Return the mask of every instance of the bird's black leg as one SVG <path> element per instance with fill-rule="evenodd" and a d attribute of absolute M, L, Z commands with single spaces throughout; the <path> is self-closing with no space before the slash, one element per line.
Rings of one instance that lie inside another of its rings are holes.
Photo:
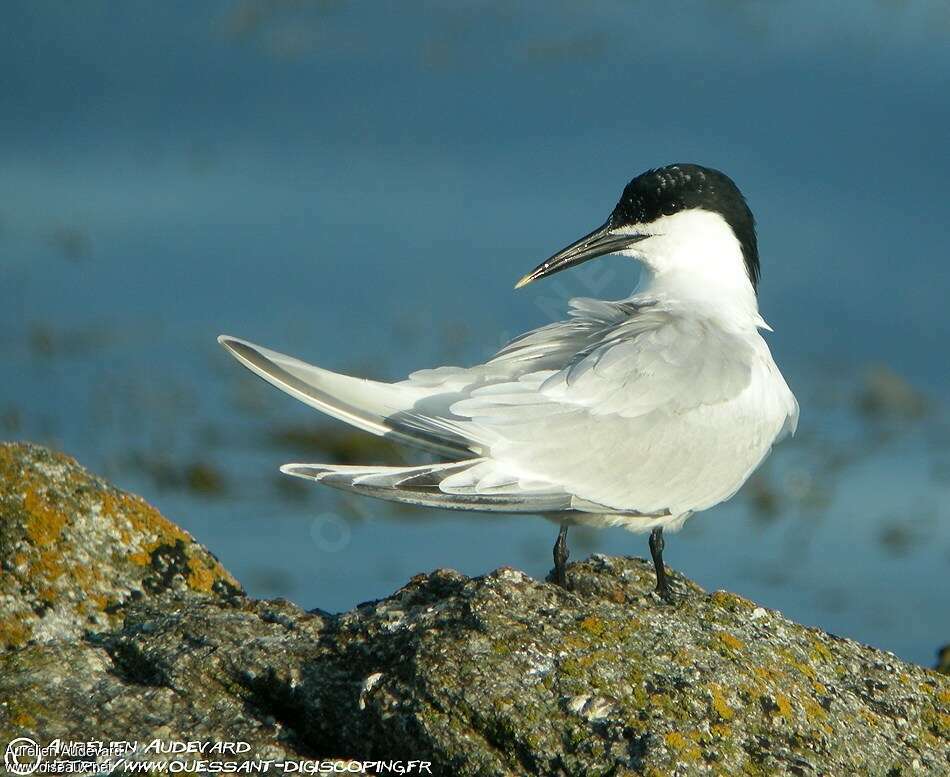
<path fill-rule="evenodd" d="M 553 550 L 554 566 L 554 582 L 558 585 L 566 589 L 567 588 L 566 567 L 569 556 L 569 550 L 567 544 L 567 537 L 568 527 L 562 524 Z"/>
<path fill-rule="evenodd" d="M 671 602 L 673 598 L 671 589 L 663 561 L 662 554 L 665 544 L 662 527 L 657 527 L 652 530 L 649 540 L 649 546 L 656 573 L 656 592 L 664 601 Z"/>

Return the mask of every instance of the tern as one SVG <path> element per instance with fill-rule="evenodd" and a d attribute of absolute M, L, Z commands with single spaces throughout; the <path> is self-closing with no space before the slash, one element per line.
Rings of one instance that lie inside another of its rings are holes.
<path fill-rule="evenodd" d="M 511 341 L 487 362 L 471 367 L 447 366 L 413 372 L 403 382 L 385 383 L 335 373 L 234 337 L 221 336 L 218 341 L 244 366 L 298 400 L 360 429 L 436 454 L 441 462 L 414 466 L 350 466 L 294 462 L 281 467 L 282 472 L 367 496 L 428 507 L 541 515 L 562 524 L 554 548 L 554 582 L 567 587 L 568 525 L 621 526 L 633 532 L 648 532 L 658 596 L 672 602 L 672 591 L 663 561 L 663 530 L 677 531 L 690 516 L 731 498 L 768 455 L 776 442 L 796 429 L 800 409 L 759 331 L 770 330 L 758 310 L 759 259 L 754 217 L 737 185 L 723 172 L 683 162 L 646 171 L 629 182 L 606 222 L 522 276 L 515 289 L 605 254 L 619 254 L 641 263 L 640 281 L 631 295 L 617 301 L 572 298 L 567 320 L 540 327 Z"/>

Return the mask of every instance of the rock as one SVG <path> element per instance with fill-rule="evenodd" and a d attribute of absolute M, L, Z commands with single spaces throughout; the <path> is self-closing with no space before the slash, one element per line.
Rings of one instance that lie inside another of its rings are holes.
<path fill-rule="evenodd" d="M 120 622 L 119 606 L 133 598 L 151 596 L 173 587 L 201 592 L 237 593 L 241 588 L 212 555 L 184 531 L 166 519 L 142 499 L 119 490 L 88 473 L 71 458 L 38 446 L 0 443 L 0 647 L 18 647 L 29 641 L 46 642 L 78 639 L 84 632 L 108 630 Z"/>
<path fill-rule="evenodd" d="M 40 739 L 237 739 L 251 742 L 253 757 L 420 759 L 433 761 L 433 773 L 456 775 L 570 774 L 885 775 L 950 773 L 950 678 L 869 647 L 802 626 L 734 594 L 706 591 L 674 573 L 680 599 L 670 607 L 650 593 L 655 582 L 650 565 L 640 559 L 597 557 L 569 566 L 570 592 L 506 568 L 475 579 L 445 569 L 415 577 L 390 597 L 339 615 L 304 611 L 289 602 L 248 600 L 217 566 L 209 585 L 190 585 L 183 570 L 176 585 L 118 587 L 106 618 L 89 620 L 84 628 L 45 628 L 46 610 L 0 657 L 0 742 L 22 735 Z M 8 542 L 9 526 L 27 524 L 24 492 L 88 503 L 99 493 L 119 494 L 63 458 L 34 447 L 4 447 L 2 560 L 26 551 Z M 83 536 L 100 537 L 81 560 L 105 553 L 120 579 L 132 581 L 152 565 L 123 551 L 128 541 L 90 525 Z M 21 614 L 35 595 L 22 574 L 13 594 L 5 587 L 4 606 Z M 57 561 L 68 578 L 76 558 L 66 543 L 53 544 L 67 555 Z M 187 540 L 190 563 L 212 564 L 212 558 Z M 85 512 L 89 523 L 114 521 L 102 509 Z M 27 473 L 24 482 L 8 476 L 13 471 Z M 142 536 L 158 532 L 145 521 Z"/>

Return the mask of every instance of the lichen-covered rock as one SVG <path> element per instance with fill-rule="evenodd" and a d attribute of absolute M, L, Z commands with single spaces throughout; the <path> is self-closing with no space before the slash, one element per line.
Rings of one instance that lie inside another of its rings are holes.
<path fill-rule="evenodd" d="M 474 580 L 444 569 L 416 577 L 391 597 L 340 615 L 303 611 L 288 602 L 249 600 L 230 589 L 219 596 L 182 585 L 119 601 L 109 622 L 80 638 L 29 640 L 0 656 L 0 742 L 15 736 L 87 738 L 245 739 L 260 752 L 326 757 L 428 759 L 435 773 L 449 775 L 594 774 L 700 775 L 945 775 L 950 773 L 950 678 L 865 646 L 799 625 L 731 593 L 707 593 L 677 574 L 678 602 L 672 607 L 654 597 L 652 567 L 639 559 L 596 557 L 569 567 L 570 592 L 506 568 Z"/>
<path fill-rule="evenodd" d="M 84 632 L 111 628 L 117 622 L 116 609 L 131 597 L 150 596 L 169 588 L 183 587 L 202 592 L 234 592 L 240 587 L 211 554 L 142 499 L 119 490 L 87 472 L 74 459 L 39 446 L 24 444 L 0 444 L 0 649 L 19 646 L 29 641 L 48 641 L 79 638 Z"/>

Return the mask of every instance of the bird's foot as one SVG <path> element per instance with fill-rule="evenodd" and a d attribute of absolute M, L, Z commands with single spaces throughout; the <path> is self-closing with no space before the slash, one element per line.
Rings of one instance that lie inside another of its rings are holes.
<path fill-rule="evenodd" d="M 674 605 L 677 598 L 674 586 L 671 580 L 664 572 L 658 580 L 654 592 L 659 598 L 667 604 Z"/>

